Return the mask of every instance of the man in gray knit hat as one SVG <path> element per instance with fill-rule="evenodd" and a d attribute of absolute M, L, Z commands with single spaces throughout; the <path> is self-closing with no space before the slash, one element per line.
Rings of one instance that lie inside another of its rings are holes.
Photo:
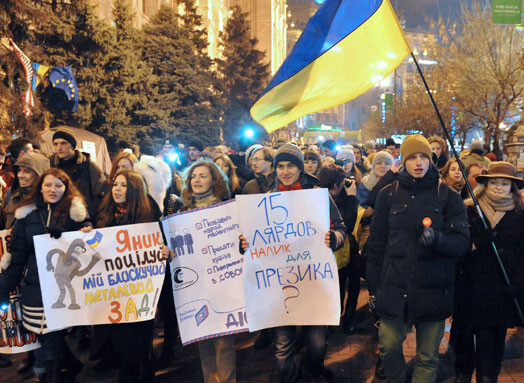
<path fill-rule="evenodd" d="M 273 162 L 277 177 L 274 192 L 283 192 L 295 190 L 310 189 L 319 187 L 320 183 L 317 178 L 304 172 L 304 159 L 303 154 L 298 146 L 287 142 L 277 150 Z M 302 326 L 302 336 L 307 349 L 307 359 L 303 364 L 303 373 L 308 376 L 317 378 L 321 381 L 331 381 L 333 377 L 331 372 L 324 367 L 324 361 L 327 345 L 327 326 Z M 280 383 L 291 383 L 296 381 L 300 374 L 300 367 L 297 363 L 295 351 L 296 326 L 275 327 L 275 354 L 277 361 L 277 369 Z M 333 200 L 330 198 L 330 229 L 326 234 L 324 238 L 325 245 L 334 250 L 341 248 L 344 242 L 346 230 L 343 220 Z M 241 236 L 241 248 L 245 251 L 249 245 L 243 236 Z"/>

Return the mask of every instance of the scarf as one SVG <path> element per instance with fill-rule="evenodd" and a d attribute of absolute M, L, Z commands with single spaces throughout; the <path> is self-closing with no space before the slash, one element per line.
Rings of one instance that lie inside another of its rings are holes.
<path fill-rule="evenodd" d="M 444 180 L 445 183 L 449 186 L 455 191 L 460 194 L 465 184 L 465 182 L 462 178 L 459 182 L 453 179 L 451 179 L 448 174 Z"/>
<path fill-rule="evenodd" d="M 300 182 L 297 182 L 293 184 L 288 186 L 281 184 L 279 184 L 279 191 L 289 191 L 298 190 L 302 190 L 302 186 Z"/>
<path fill-rule="evenodd" d="M 513 198 L 511 197 L 499 200 L 494 200 L 489 197 L 485 192 L 478 200 L 482 211 L 488 219 L 493 229 L 500 221 L 507 211 L 511 211 L 515 208 L 515 204 Z"/>
<path fill-rule="evenodd" d="M 122 204 L 117 204 L 116 206 L 116 210 L 114 214 L 114 216 L 117 221 L 118 222 L 121 217 L 125 214 L 127 213 L 128 209 L 126 204 L 124 203 Z"/>
<path fill-rule="evenodd" d="M 373 189 L 380 179 L 377 176 L 372 170 L 370 173 L 363 178 L 362 183 L 366 189 L 370 191 Z"/>
<path fill-rule="evenodd" d="M 193 203 L 194 207 L 200 208 L 201 207 L 205 207 L 220 202 L 220 199 L 213 194 L 213 189 L 210 189 L 209 191 L 203 194 L 198 195 L 194 195 L 193 199 Z"/>

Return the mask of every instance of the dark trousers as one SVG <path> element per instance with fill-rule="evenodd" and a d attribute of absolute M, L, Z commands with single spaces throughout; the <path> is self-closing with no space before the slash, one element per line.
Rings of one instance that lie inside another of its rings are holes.
<path fill-rule="evenodd" d="M 59 331 L 55 331 L 40 335 L 37 336 L 40 343 L 41 343 L 44 356 L 46 361 L 51 361 L 61 359 L 67 359 L 70 355 L 70 351 L 65 339 L 66 330 L 61 330 Z"/>
<path fill-rule="evenodd" d="M 343 312 L 345 317 L 349 317 L 353 316 L 356 310 L 360 289 L 360 269 L 357 256 L 352 256 L 348 265 L 338 270 L 339 276 L 339 282 L 341 302 L 341 312 Z M 345 301 L 346 287 L 347 286 L 348 295 Z"/>
<path fill-rule="evenodd" d="M 171 278 L 171 274 L 168 263 L 164 281 L 158 303 L 159 312 L 162 318 L 164 329 L 164 335 L 163 352 L 174 352 L 175 344 L 177 337 L 177 321 L 175 308 L 173 295 L 173 291 Z"/>
<path fill-rule="evenodd" d="M 295 350 L 295 343 L 297 330 L 297 326 L 285 326 L 275 328 L 275 344 L 276 350 L 275 354 L 277 361 L 277 367 L 280 383 L 290 383 L 295 381 L 298 377 L 299 369 L 297 362 Z M 304 363 L 304 365 L 310 375 L 319 375 L 322 371 L 324 367 L 324 359 L 327 347 L 327 334 L 328 336 L 327 326 L 302 326 L 302 338 L 306 346 L 307 355 L 307 359 Z"/>
<path fill-rule="evenodd" d="M 482 376 L 498 376 L 500 372 L 504 351 L 506 333 L 507 329 L 504 327 L 481 327 L 468 322 L 462 322 L 453 320 L 450 335 L 450 343 L 454 350 L 456 356 L 455 365 L 456 373 L 460 373 L 468 375 L 472 375 L 475 368 L 477 372 L 477 377 Z"/>

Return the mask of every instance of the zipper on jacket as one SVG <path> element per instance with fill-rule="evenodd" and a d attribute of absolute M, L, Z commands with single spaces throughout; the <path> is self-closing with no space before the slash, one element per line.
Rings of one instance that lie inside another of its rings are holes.
<path fill-rule="evenodd" d="M 51 207 L 49 203 L 47 205 L 48 216 L 47 219 L 46 228 L 49 228 L 51 216 Z"/>

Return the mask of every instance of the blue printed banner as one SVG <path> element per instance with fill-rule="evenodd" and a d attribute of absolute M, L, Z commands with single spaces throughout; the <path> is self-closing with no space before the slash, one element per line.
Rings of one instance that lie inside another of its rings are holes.
<path fill-rule="evenodd" d="M 98 229 L 85 233 L 79 231 L 63 233 L 59 239 L 54 239 L 47 235 L 34 236 L 34 241 L 40 282 L 42 287 L 44 307 L 48 329 L 54 330 L 81 325 L 110 324 L 136 322 L 154 319 L 157 305 L 163 283 L 166 266 L 161 254 L 163 242 L 159 224 L 155 222 Z"/>
<path fill-rule="evenodd" d="M 239 251 L 239 237 L 240 233 L 235 200 L 192 211 L 187 211 L 163 219 L 163 228 L 174 256 L 171 262 L 171 273 L 176 313 L 183 345 L 206 339 L 247 331 L 247 324 L 242 281 L 244 260 Z"/>
<path fill-rule="evenodd" d="M 326 188 L 278 193 L 247 195 L 236 196 L 241 230 L 250 245 L 245 255 L 244 274 L 244 291 L 250 331 L 279 326 L 294 325 L 338 325 L 340 316 L 340 298 L 337 267 L 333 253 L 324 243 L 325 234 L 329 231 L 329 197 Z"/>

